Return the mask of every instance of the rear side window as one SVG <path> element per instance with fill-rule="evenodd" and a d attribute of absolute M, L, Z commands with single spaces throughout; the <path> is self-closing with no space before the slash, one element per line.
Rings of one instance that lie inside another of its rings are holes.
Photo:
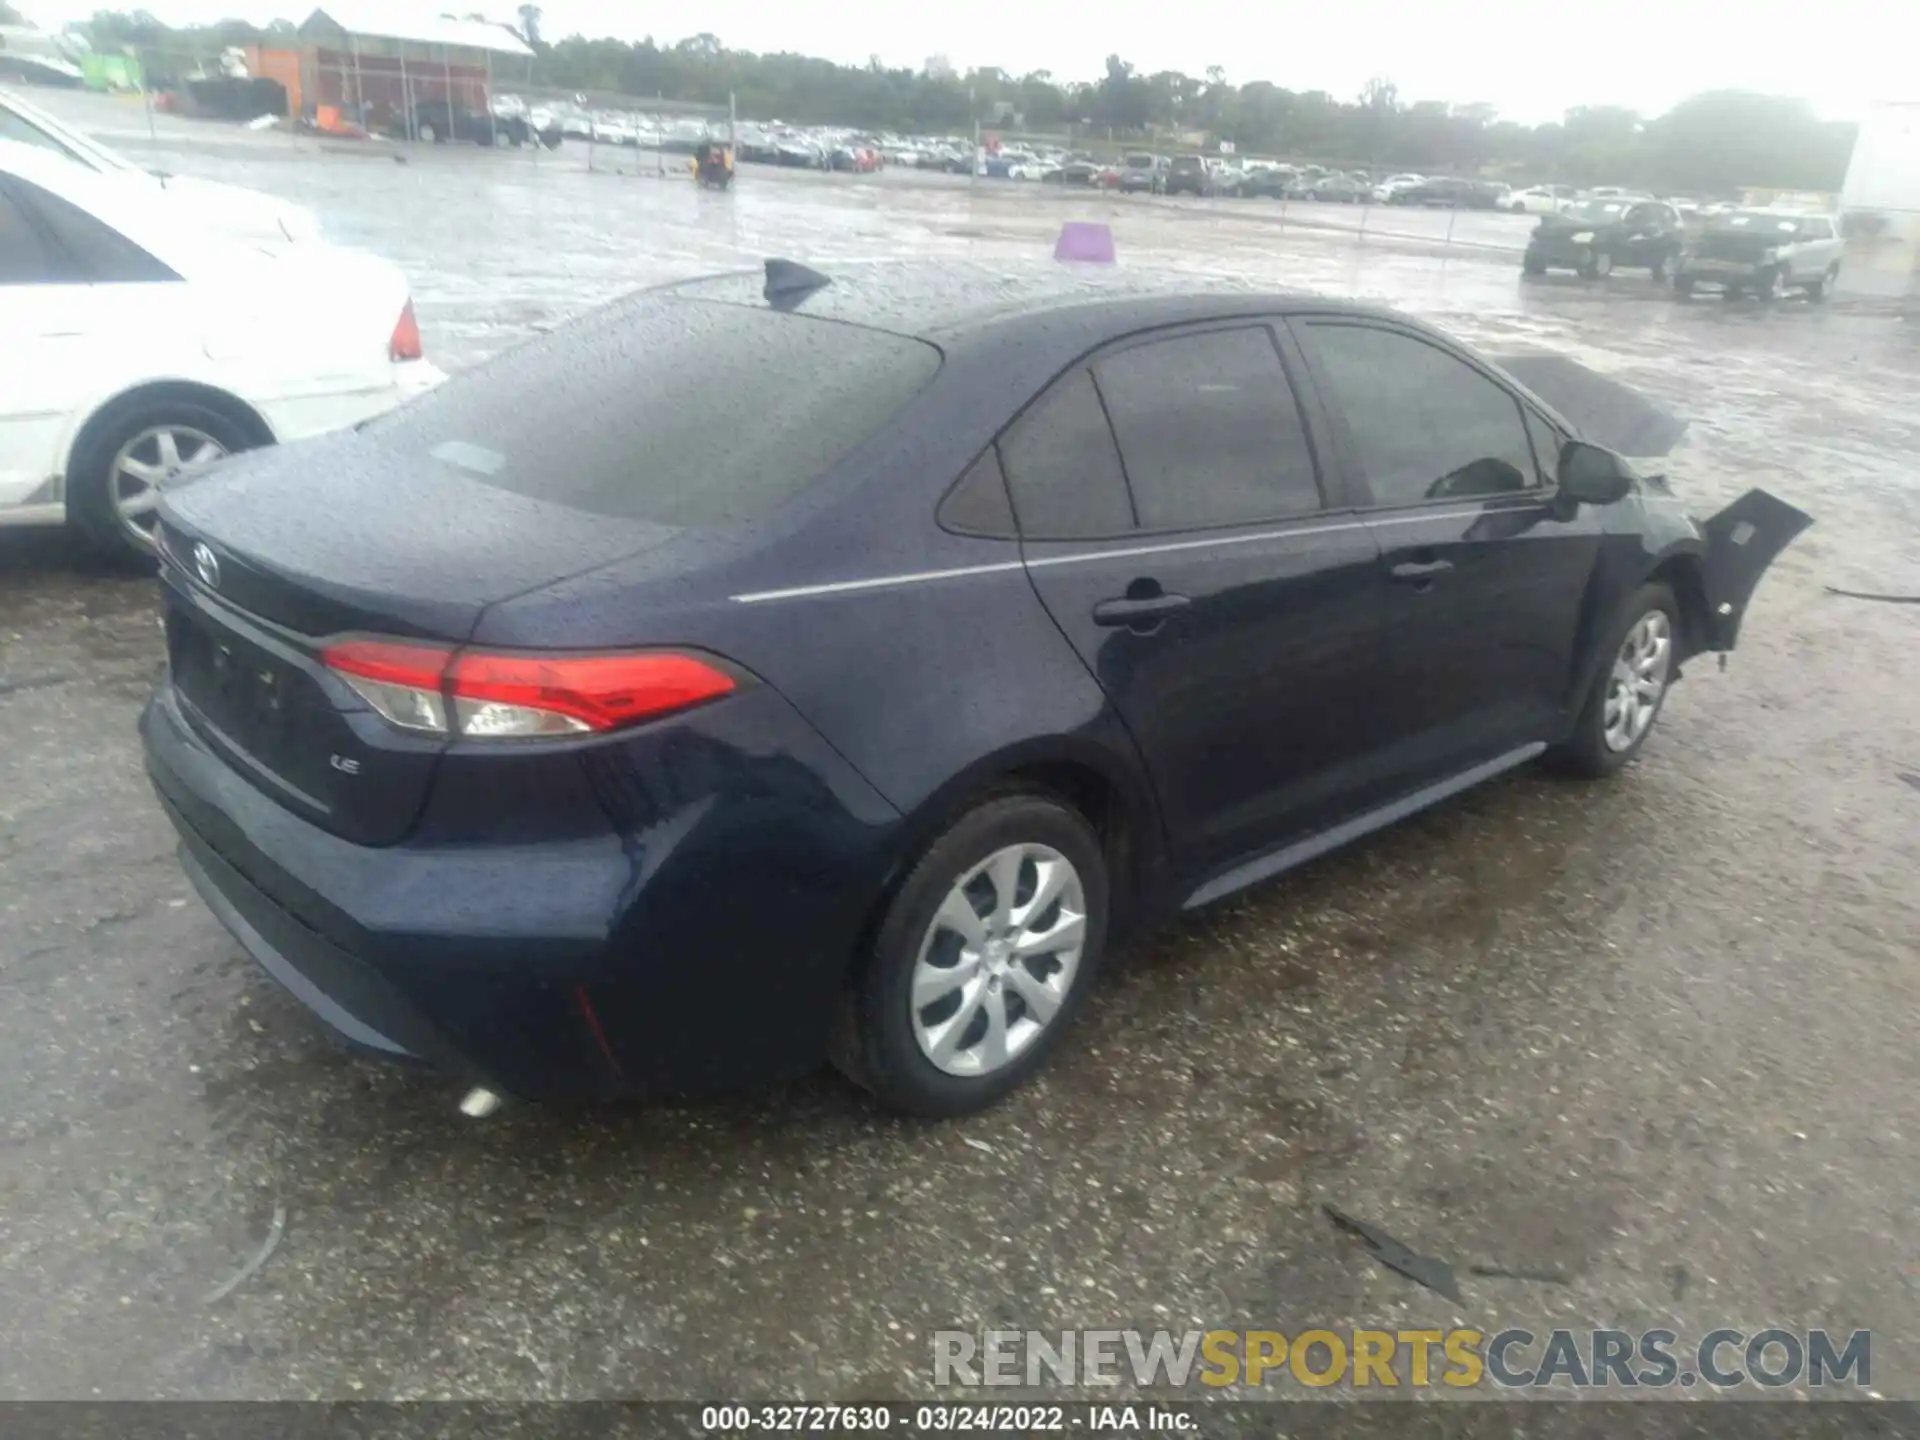
<path fill-rule="evenodd" d="M 1000 450 L 1022 534 L 1029 539 L 1075 539 L 1121 534 L 1134 528 L 1134 515 L 1114 438 L 1090 373 L 1082 368 L 1060 381 L 1002 438 Z"/>
<path fill-rule="evenodd" d="M 0 186 L 0 286 L 19 286 L 56 283 L 66 278 L 42 234 L 25 210 L 14 201 L 5 186 Z"/>
<path fill-rule="evenodd" d="M 745 306 L 646 294 L 506 353 L 411 405 L 362 427 L 385 444 L 519 495 L 589 512 L 671 526 L 722 524 L 762 515 L 797 494 L 896 417 L 939 371 L 940 352 L 923 341 L 882 331 Z"/>
<path fill-rule="evenodd" d="M 1347 324 L 1310 324 L 1303 334 L 1346 430 L 1376 505 L 1393 505 L 1517 492 L 1537 485 L 1533 454 L 1518 399 L 1463 361 L 1422 339 L 1392 331 Z"/>
<path fill-rule="evenodd" d="M 1017 531 L 1001 466 L 995 449 L 990 445 L 954 487 L 939 507 L 938 520 L 945 528 L 964 534 L 995 538 L 1016 538 Z"/>
<path fill-rule="evenodd" d="M 116 231 L 69 202 L 26 181 L 14 181 L 22 202 L 34 211 L 67 261 L 74 280 L 86 283 L 135 283 L 179 280 L 175 272 Z"/>
<path fill-rule="evenodd" d="M 1318 510 L 1321 500 L 1302 418 L 1269 332 L 1261 326 L 1174 337 L 1144 344 L 1098 361 L 1094 371 L 1113 426 L 1142 529 L 1159 530 L 1209 527 L 1280 518 Z"/>

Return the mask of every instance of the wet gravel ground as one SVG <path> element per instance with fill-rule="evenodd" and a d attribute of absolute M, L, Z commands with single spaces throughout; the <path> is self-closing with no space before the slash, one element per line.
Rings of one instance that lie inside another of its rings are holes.
<path fill-rule="evenodd" d="M 1920 994 L 1920 609 L 1832 597 L 1823 587 L 1920 594 L 1920 335 L 1890 318 L 1804 304 L 1674 304 L 1640 277 L 1524 284 L 1500 250 L 1348 237 L 1257 210 L 1032 196 L 953 183 L 743 172 L 736 193 L 586 171 L 582 154 L 334 153 L 283 139 L 180 134 L 154 153 L 178 168 L 265 187 L 318 206 L 342 237 L 388 252 L 411 271 L 431 354 L 458 367 L 631 285 L 770 255 L 1032 254 L 1067 216 L 1112 222 L 1123 259 L 1244 270 L 1284 283 L 1386 298 L 1492 345 L 1547 345 L 1636 384 L 1694 422 L 1672 473 L 1703 513 L 1758 482 L 1819 517 L 1765 581 L 1729 672 L 1698 666 L 1677 689 L 1640 764 L 1591 788 L 1524 771 L 1186 924 L 1117 963 L 1043 1081 L 989 1115 L 945 1126 L 891 1120 L 833 1076 L 728 1101 L 458 1118 L 446 1083 L 345 1055 L 244 957 L 190 892 L 142 773 L 132 725 L 162 654 L 150 583 L 100 571 L 55 535 L 0 532 L 0 1397 L 884 1397 L 928 1394 L 934 1329 L 1553 1326 L 1872 1329 L 1875 1390 L 1920 1399 L 1920 1066 L 1912 1039 Z M 1465 1278 L 1459 1305 L 1376 1266 L 1321 1214 L 1329 1200 L 1425 1252 L 1559 1280 Z M 285 1234 L 267 1264 L 220 1302 L 204 1298 L 259 1245 L 278 1206 Z"/>

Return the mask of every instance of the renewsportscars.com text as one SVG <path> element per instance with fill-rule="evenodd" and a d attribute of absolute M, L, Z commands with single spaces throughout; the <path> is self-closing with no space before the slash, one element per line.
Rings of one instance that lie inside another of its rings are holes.
<path fill-rule="evenodd" d="M 1717 1329 L 1689 1343 L 1670 1330 L 1505 1330 L 1491 1334 L 1472 1330 L 1309 1329 L 1290 1335 L 1276 1330 L 1143 1331 L 1129 1330 L 934 1332 L 933 1375 L 936 1386 L 1112 1386 L 1213 1387 L 1298 1386 L 1628 1389 L 1853 1386 L 1871 1385 L 1871 1331 L 1856 1330 L 1838 1339 L 1825 1330 Z"/>

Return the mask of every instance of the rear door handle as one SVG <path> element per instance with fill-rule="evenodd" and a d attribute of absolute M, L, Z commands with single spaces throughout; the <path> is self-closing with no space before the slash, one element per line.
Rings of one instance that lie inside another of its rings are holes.
<path fill-rule="evenodd" d="M 1112 598 L 1097 603 L 1092 612 L 1095 623 L 1106 627 L 1142 627 L 1154 625 L 1191 604 L 1189 597 L 1178 594 L 1161 594 L 1143 598 Z"/>
<path fill-rule="evenodd" d="M 1454 568 L 1451 561 L 1443 559 L 1421 562 L 1404 562 L 1394 565 L 1390 571 L 1391 578 L 1402 583 L 1417 583 L 1429 582 Z"/>

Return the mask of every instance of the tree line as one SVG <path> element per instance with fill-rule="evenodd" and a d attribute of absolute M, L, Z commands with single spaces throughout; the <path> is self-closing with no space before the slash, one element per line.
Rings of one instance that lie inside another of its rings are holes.
<path fill-rule="evenodd" d="M 1700 93 L 1655 118 L 1610 105 L 1573 108 L 1559 120 L 1533 126 L 1501 118 L 1491 105 L 1403 100 L 1390 80 L 1374 80 L 1350 100 L 1258 81 L 1232 85 L 1218 66 L 1197 77 L 1174 71 L 1145 72 L 1114 54 L 1094 81 L 1063 80 L 1044 70 L 1018 75 L 989 66 L 959 72 L 937 55 L 919 70 L 884 65 L 876 55 L 864 67 L 790 53 L 761 54 L 727 47 L 709 32 L 669 44 L 569 37 L 550 43 L 541 35 L 537 5 L 519 6 L 520 30 L 536 50 L 532 79 L 539 86 L 724 105 L 732 95 L 742 118 L 932 135 L 968 135 L 976 121 L 987 131 L 1070 137 L 1082 145 L 1185 148 L 1180 136 L 1230 142 L 1241 153 L 1349 166 L 1485 175 L 1532 181 L 1635 184 L 1675 193 L 1726 194 L 1745 186 L 1836 192 L 1842 184 L 1856 126 L 1821 120 L 1803 100 L 1734 90 Z M 212 49 L 264 37 L 243 21 L 172 31 L 145 12 L 100 12 L 79 27 L 97 48 Z M 287 23 L 277 21 L 266 34 L 285 44 Z"/>

